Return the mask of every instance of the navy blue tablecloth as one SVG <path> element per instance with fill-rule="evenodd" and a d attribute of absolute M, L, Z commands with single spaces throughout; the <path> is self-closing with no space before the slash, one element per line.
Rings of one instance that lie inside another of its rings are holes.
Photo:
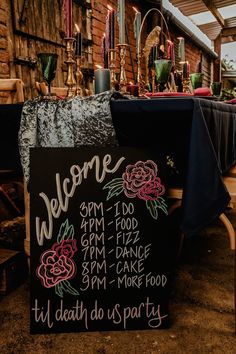
<path fill-rule="evenodd" d="M 226 208 L 230 198 L 222 179 L 222 173 L 226 172 L 230 167 L 236 163 L 236 107 L 231 105 L 206 99 L 194 98 L 160 98 L 145 100 L 115 100 L 111 102 L 112 116 L 120 145 L 151 147 L 158 154 L 172 157 L 177 171 L 174 178 L 169 177 L 169 184 L 180 185 L 183 189 L 181 226 L 184 233 L 189 236 L 206 226 L 220 215 Z"/>

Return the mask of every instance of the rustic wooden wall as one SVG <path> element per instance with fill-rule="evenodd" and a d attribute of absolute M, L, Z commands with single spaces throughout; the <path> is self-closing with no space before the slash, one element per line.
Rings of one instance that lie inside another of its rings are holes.
<path fill-rule="evenodd" d="M 37 94 L 35 88 L 35 81 L 43 81 L 40 65 L 38 59 L 37 54 L 41 52 L 48 52 L 58 54 L 57 70 L 53 85 L 63 87 L 66 79 L 67 72 L 65 46 L 65 26 L 62 7 L 64 0 L 1 0 L 0 11 L 0 78 L 21 78 L 25 85 L 25 98 L 31 98 Z M 85 71 L 92 70 L 92 64 L 91 39 L 92 39 L 91 26 L 90 0 L 75 0 L 73 3 L 73 22 L 77 24 L 82 29 L 84 41 L 83 64 Z"/>

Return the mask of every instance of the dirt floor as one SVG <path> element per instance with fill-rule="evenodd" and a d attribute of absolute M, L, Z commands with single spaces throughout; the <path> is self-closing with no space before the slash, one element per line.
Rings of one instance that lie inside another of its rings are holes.
<path fill-rule="evenodd" d="M 0 354 L 43 354 L 47 353 L 86 354 L 207 354 L 236 354 L 236 348 L 234 298 L 234 252 L 230 250 L 226 229 L 217 221 L 190 241 L 185 242 L 181 258 L 176 269 L 175 279 L 170 302 L 171 327 L 169 329 L 157 330 L 111 332 L 78 333 L 41 335 L 29 335 L 29 280 L 6 296 L 0 297 Z M 229 211 L 228 215 L 236 229 L 236 213 Z"/>

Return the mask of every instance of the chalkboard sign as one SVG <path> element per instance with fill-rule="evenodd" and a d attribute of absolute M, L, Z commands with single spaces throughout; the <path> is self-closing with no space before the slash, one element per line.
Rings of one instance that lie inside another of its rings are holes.
<path fill-rule="evenodd" d="M 169 239 L 171 238 L 165 194 L 165 187 L 159 162 L 154 160 L 151 154 L 146 151 L 133 148 L 37 148 L 31 149 L 30 206 L 31 210 L 31 299 L 30 303 L 31 333 L 43 333 L 143 329 L 154 329 L 169 327 L 168 295 L 170 262 L 169 255 Z"/>

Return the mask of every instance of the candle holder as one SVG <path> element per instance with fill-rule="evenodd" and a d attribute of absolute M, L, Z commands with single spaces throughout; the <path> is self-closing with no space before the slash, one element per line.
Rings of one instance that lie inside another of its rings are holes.
<path fill-rule="evenodd" d="M 109 66 L 111 78 L 111 84 L 112 88 L 115 88 L 115 86 L 117 82 L 115 72 L 115 68 L 116 54 L 116 50 L 114 49 L 110 49 L 109 52 Z"/>
<path fill-rule="evenodd" d="M 119 79 L 120 92 L 126 93 L 126 88 L 127 82 L 125 68 L 126 50 L 128 46 L 127 44 L 118 44 L 117 46 L 119 50 L 120 64 L 120 81 Z"/>
<path fill-rule="evenodd" d="M 139 52 L 137 60 L 137 78 L 138 88 L 139 96 L 145 96 L 146 91 L 145 86 L 145 81 L 143 79 L 142 75 L 141 66 L 142 54 Z"/>
<path fill-rule="evenodd" d="M 76 89 L 75 94 L 81 96 L 82 96 L 82 89 L 81 84 L 83 80 L 83 74 L 81 70 L 81 58 L 82 57 L 78 56 L 76 58 L 76 74 L 75 72 L 76 80 Z"/>
<path fill-rule="evenodd" d="M 151 72 L 152 86 L 152 93 L 155 93 L 155 89 L 156 77 L 156 73 L 154 68 L 151 68 Z"/>
<path fill-rule="evenodd" d="M 191 93 L 190 86 L 190 78 L 183 78 L 182 82 L 183 86 L 183 92 L 186 93 Z"/>
<path fill-rule="evenodd" d="M 67 95 L 68 98 L 74 97 L 75 95 L 75 89 L 76 81 L 74 77 L 74 66 L 76 62 L 75 61 L 73 58 L 74 47 L 74 43 L 75 39 L 72 37 L 67 37 L 66 39 L 65 37 L 66 45 L 66 50 L 67 59 L 65 62 L 67 65 L 68 70 L 67 71 L 67 78 L 65 84 L 68 88 Z"/>

